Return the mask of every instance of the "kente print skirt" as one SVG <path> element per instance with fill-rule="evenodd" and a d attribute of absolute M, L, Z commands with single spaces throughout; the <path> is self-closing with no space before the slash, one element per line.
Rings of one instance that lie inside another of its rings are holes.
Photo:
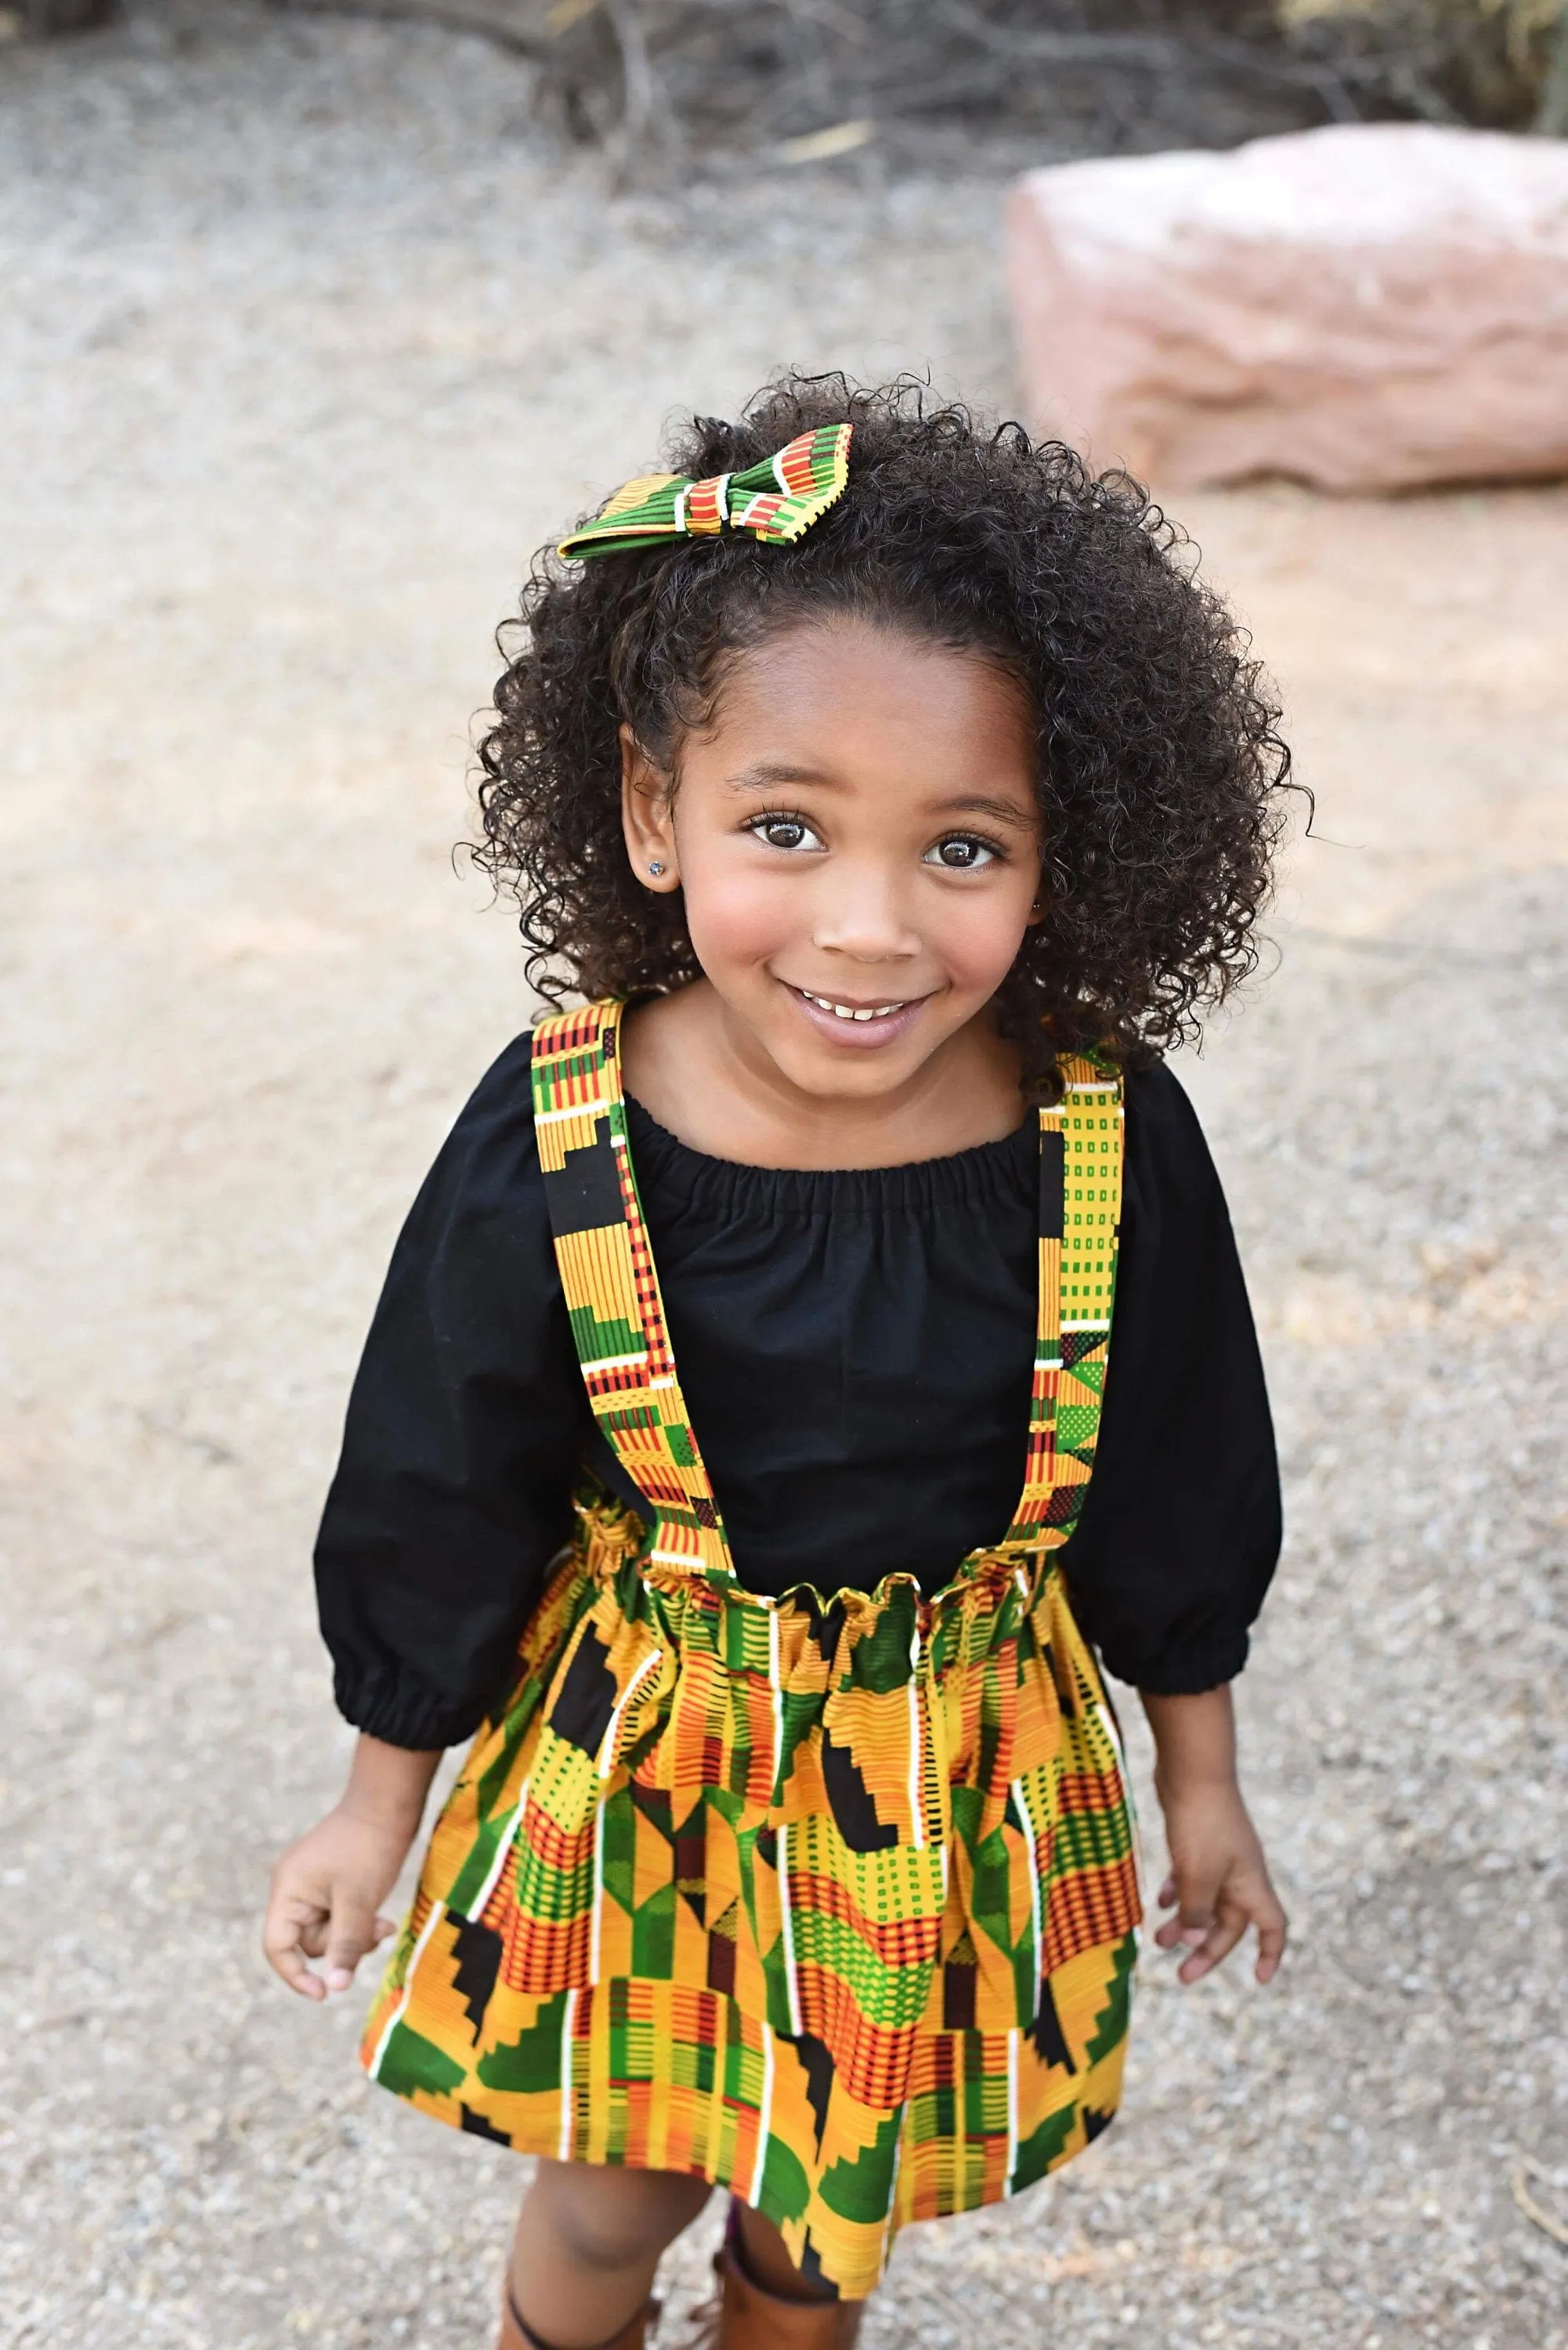
<path fill-rule="evenodd" d="M 511 1693 L 478 1736 L 434 1832 L 416 1898 L 367 2026 L 363 2061 L 379 2082 L 439 2119 L 535 2156 L 693 2174 L 727 2188 L 776 2223 L 802 2272 L 850 2299 L 871 2292 L 898 2226 L 1004 2199 L 1064 2162 L 1107 2126 L 1119 2099 L 1138 1907 L 1130 1814 L 1116 1729 L 1052 1552 L 977 1554 L 935 1601 L 897 1576 L 875 1592 L 766 1600 L 699 1567 L 649 1559 L 639 1522 L 600 1493 L 580 1504 L 580 1534 L 525 1634 Z"/>

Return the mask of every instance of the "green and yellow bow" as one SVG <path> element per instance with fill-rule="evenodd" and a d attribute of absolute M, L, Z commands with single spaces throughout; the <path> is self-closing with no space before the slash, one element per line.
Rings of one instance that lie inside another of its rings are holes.
<path fill-rule="evenodd" d="M 559 544 L 561 556 L 578 560 L 658 546 L 673 538 L 742 532 L 766 545 L 793 544 L 839 497 L 846 484 L 851 425 L 823 426 L 795 438 L 773 457 L 737 472 L 698 480 L 669 474 L 644 475 L 628 483 L 610 499 L 599 515 Z"/>

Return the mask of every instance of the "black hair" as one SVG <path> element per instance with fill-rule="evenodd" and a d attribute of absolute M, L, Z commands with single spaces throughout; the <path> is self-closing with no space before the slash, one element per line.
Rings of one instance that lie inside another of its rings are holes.
<path fill-rule="evenodd" d="M 1029 929 L 997 1002 L 1003 1026 L 1020 1044 L 1029 1091 L 1051 1098 L 1057 1052 L 1092 1046 L 1135 1065 L 1193 1035 L 1198 1011 L 1220 1000 L 1251 970 L 1291 766 L 1273 696 L 1232 615 L 1196 574 L 1186 539 L 1123 473 L 1093 475 L 1073 450 L 1010 423 L 986 430 L 960 404 L 935 404 L 918 380 L 864 390 L 842 378 L 786 375 L 764 389 L 734 422 L 698 417 L 674 437 L 670 470 L 698 477 L 746 468 L 806 430 L 846 421 L 854 426 L 847 489 L 794 546 L 771 548 L 736 533 L 570 565 L 543 549 L 500 643 L 506 663 L 480 747 L 483 838 L 476 859 L 519 899 L 531 980 L 547 998 L 663 993 L 699 975 L 678 896 L 649 893 L 633 872 L 622 841 L 619 726 L 627 723 L 653 761 L 673 775 L 682 733 L 707 723 L 729 664 L 773 633 L 810 619 L 846 614 L 906 629 L 1001 663 L 1028 693 L 1037 729 L 1045 918 Z"/>

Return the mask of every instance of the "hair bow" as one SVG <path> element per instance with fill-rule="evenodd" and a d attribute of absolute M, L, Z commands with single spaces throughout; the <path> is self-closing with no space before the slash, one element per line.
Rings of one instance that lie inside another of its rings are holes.
<path fill-rule="evenodd" d="M 676 537 L 745 534 L 766 545 L 791 544 L 801 536 L 841 494 L 847 479 L 847 455 L 853 427 L 844 423 L 803 433 L 771 458 L 740 471 L 698 480 L 671 474 L 645 475 L 628 482 L 610 499 L 598 516 L 559 543 L 561 556 L 576 560 L 654 547 Z"/>

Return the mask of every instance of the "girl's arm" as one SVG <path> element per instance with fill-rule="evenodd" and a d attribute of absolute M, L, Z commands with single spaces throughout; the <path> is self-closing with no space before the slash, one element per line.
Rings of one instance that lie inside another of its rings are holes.
<path fill-rule="evenodd" d="M 466 1744 L 514 1666 L 519 1637 L 571 1527 L 572 1488 L 589 1415 L 556 1267 L 533 1125 L 528 1036 L 504 1051 L 457 1120 L 400 1232 L 350 1398 L 342 1450 L 316 1547 L 317 1588 L 339 1710 L 362 1735 L 340 1803 L 277 1861 L 263 1934 L 267 1958 L 291 1989 L 316 2001 L 348 1986 L 358 1961 L 392 1929 L 379 1914 L 413 1839 L 441 1751 Z"/>
<path fill-rule="evenodd" d="M 1262 1848 L 1243 1802 L 1237 1777 L 1235 1724 L 1231 1688 L 1228 1683 L 1199 1694 L 1165 1696 L 1144 1692 L 1142 1700 L 1157 1748 L 1156 1786 L 1165 1817 L 1172 1869 L 1159 1895 L 1160 1907 L 1175 1910 L 1156 1933 L 1157 1946 L 1168 1950 L 1185 1945 L 1189 1952 L 1178 1972 L 1183 1983 L 1194 1982 L 1225 1959 L 1251 1924 L 1258 1931 L 1257 1981 L 1266 1984 L 1277 1970 L 1286 1939 L 1287 1918 L 1270 1879 Z"/>
<path fill-rule="evenodd" d="M 441 1752 L 410 1752 L 360 1733 L 345 1792 L 335 1808 L 281 1856 L 273 1871 L 262 1944 L 270 1963 L 290 1989 L 315 2001 L 350 1987 L 358 1960 L 394 1930 L 393 1921 L 379 1914 L 414 1839 Z M 324 1958 L 324 1973 L 317 1973 L 308 1962 Z"/>

